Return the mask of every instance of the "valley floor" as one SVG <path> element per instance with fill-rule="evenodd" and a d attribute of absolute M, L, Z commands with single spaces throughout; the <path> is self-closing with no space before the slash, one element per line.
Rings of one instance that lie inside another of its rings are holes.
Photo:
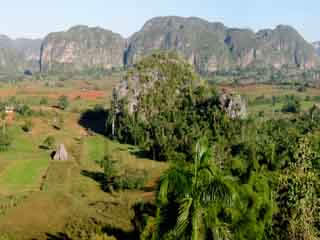
<path fill-rule="evenodd" d="M 102 90 L 93 96 L 89 93 L 83 93 L 78 100 L 72 100 L 69 111 L 62 111 L 53 107 L 48 103 L 48 107 L 31 104 L 32 108 L 36 111 L 42 110 L 43 115 L 30 117 L 34 125 L 31 132 L 24 132 L 21 127 L 26 119 L 17 116 L 9 124 L 7 130 L 13 139 L 13 143 L 9 151 L 0 154 L 0 239 L 38 239 L 64 239 L 66 231 L 74 231 L 72 235 L 83 234 L 76 229 L 84 229 L 96 226 L 104 226 L 106 231 L 120 239 L 135 238 L 133 225 L 134 211 L 133 207 L 136 203 L 152 201 L 154 197 L 154 190 L 156 182 L 167 165 L 147 159 L 140 158 L 134 154 L 136 149 L 131 146 L 118 144 L 93 131 L 90 131 L 79 123 L 81 111 L 100 103 L 104 103 L 108 96 Z M 106 151 L 111 152 L 116 161 L 121 161 L 122 167 L 133 170 L 146 169 L 150 177 L 144 189 L 107 193 L 102 188 L 101 176 L 104 171 L 97 162 L 102 160 Z M 57 143 L 65 144 L 70 156 L 69 160 L 65 162 L 59 162 L 51 160 L 50 151 L 40 148 L 41 144 L 47 136 L 53 136 Z M 51 124 L 56 113 L 64 116 L 64 127 L 60 130 L 55 129 Z M 28 101 L 34 101 L 34 97 L 26 90 L 24 95 L 18 95 Z M 37 90 L 37 97 L 47 96 L 43 90 Z M 4 96 L 9 90 L 0 90 L 0 96 Z M 68 90 L 62 90 L 66 95 L 70 97 L 73 93 L 68 94 Z M 49 98 L 49 102 L 54 104 L 56 98 Z M 79 111 L 71 110 L 77 107 Z"/>

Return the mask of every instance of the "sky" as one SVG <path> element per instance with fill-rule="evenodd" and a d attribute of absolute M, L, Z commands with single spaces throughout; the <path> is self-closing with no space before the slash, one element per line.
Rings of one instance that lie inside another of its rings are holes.
<path fill-rule="evenodd" d="M 125 37 L 129 36 L 140 29 L 147 20 L 157 16 L 182 16 L 186 17 L 193 16 L 203 18 L 212 22 L 222 22 L 229 27 L 234 27 L 249 28 L 256 31 L 260 29 L 269 28 L 273 28 L 279 24 L 284 24 L 293 26 L 303 35 L 306 40 L 313 41 L 320 40 L 320 13 L 319 15 L 320 4 L 320 0 L 157 0 L 79 0 L 3 0 L 0 5 L 0 34 L 4 34 L 14 38 L 22 37 L 29 38 L 42 38 L 51 32 L 61 31 L 66 30 L 72 26 L 77 25 L 99 26 L 113 31 L 119 33 Z"/>

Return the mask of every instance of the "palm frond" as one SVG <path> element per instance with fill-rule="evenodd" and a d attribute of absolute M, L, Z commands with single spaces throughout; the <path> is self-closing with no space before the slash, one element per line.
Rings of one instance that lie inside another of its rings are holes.
<path fill-rule="evenodd" d="M 214 202 L 219 202 L 223 203 L 227 206 L 230 206 L 233 198 L 233 191 L 230 185 L 226 182 L 220 177 L 215 177 L 207 184 L 203 185 L 200 194 L 200 199 L 203 204 L 207 205 Z"/>
<path fill-rule="evenodd" d="M 161 177 L 159 185 L 158 196 L 158 200 L 163 203 L 166 203 L 168 200 L 168 196 L 170 193 L 183 198 L 187 193 L 191 191 L 192 183 L 192 173 L 188 170 L 182 169 L 176 168 L 178 167 L 174 167 L 169 170 Z"/>
<path fill-rule="evenodd" d="M 193 199 L 189 197 L 190 198 L 185 198 L 182 200 L 181 200 L 179 209 L 178 214 L 177 223 L 174 229 L 174 232 L 177 238 L 178 237 L 182 235 L 185 231 L 190 223 L 190 216 L 191 212 L 190 212 L 193 201 Z"/>

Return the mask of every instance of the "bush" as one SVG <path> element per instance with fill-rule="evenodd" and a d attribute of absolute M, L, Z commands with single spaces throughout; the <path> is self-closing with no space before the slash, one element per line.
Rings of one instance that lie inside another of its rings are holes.
<path fill-rule="evenodd" d="M 3 152 L 8 150 L 12 142 L 12 140 L 9 135 L 4 133 L 0 133 L 0 152 Z"/>
<path fill-rule="evenodd" d="M 47 105 L 48 103 L 48 98 L 46 97 L 42 97 L 40 101 L 40 105 Z"/>
<path fill-rule="evenodd" d="M 113 184 L 115 189 L 121 190 L 128 189 L 130 190 L 135 189 L 142 189 L 145 185 L 148 178 L 148 175 L 146 171 L 144 170 L 140 171 L 142 170 L 136 171 L 138 170 L 132 171 L 134 170 L 126 170 L 124 174 L 115 178 Z"/>
<path fill-rule="evenodd" d="M 32 130 L 33 126 L 33 124 L 31 120 L 26 120 L 22 126 L 22 130 L 26 132 L 30 132 Z"/>
<path fill-rule="evenodd" d="M 67 109 L 69 105 L 69 101 L 68 97 L 63 95 L 64 96 L 61 96 L 58 100 L 58 107 L 63 110 Z"/>
<path fill-rule="evenodd" d="M 42 145 L 42 147 L 47 149 L 50 150 L 48 149 L 53 149 L 55 146 L 56 141 L 54 137 L 52 136 L 48 136 L 44 141 Z"/>
<path fill-rule="evenodd" d="M 127 169 L 123 172 L 119 172 L 122 168 L 121 166 L 121 162 L 112 158 L 108 153 L 101 162 L 101 167 L 103 167 L 104 171 L 105 178 L 104 189 L 110 191 L 116 190 L 133 189 L 142 189 L 144 186 L 148 178 L 148 173 L 144 170 L 139 170 Z"/>
<path fill-rule="evenodd" d="M 311 97 L 310 96 L 306 96 L 305 98 L 305 102 L 306 100 L 307 102 L 311 101 Z"/>
<path fill-rule="evenodd" d="M 306 92 L 307 90 L 308 89 L 304 86 L 299 86 L 297 89 L 298 92 Z"/>
<path fill-rule="evenodd" d="M 22 105 L 17 107 L 16 112 L 25 117 L 29 117 L 33 115 L 33 111 L 28 105 L 24 104 Z"/>
<path fill-rule="evenodd" d="M 301 109 L 301 106 L 299 100 L 293 96 L 288 96 L 286 102 L 282 108 L 281 111 L 284 113 L 299 113 Z"/>

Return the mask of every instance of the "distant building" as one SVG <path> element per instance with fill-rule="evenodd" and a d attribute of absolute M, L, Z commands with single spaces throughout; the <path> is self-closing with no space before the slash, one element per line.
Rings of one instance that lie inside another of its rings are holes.
<path fill-rule="evenodd" d="M 15 108 L 12 106 L 6 106 L 5 109 L 5 113 L 10 114 L 14 113 Z"/>

